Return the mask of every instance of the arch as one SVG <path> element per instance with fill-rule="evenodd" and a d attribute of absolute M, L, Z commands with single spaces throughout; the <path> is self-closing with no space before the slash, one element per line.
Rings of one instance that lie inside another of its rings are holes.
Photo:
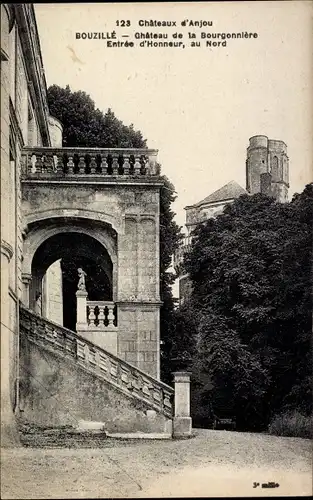
<path fill-rule="evenodd" d="M 116 281 L 113 274 L 113 263 L 105 246 L 93 237 L 81 231 L 71 231 L 67 226 L 67 230 L 47 231 L 43 242 L 38 236 L 31 256 L 31 273 L 32 279 L 29 292 L 29 306 L 40 314 L 44 314 L 45 306 L 50 303 L 50 299 L 63 304 L 63 321 L 60 316 L 57 321 L 74 331 L 76 323 L 76 297 L 78 278 L 78 268 L 82 267 L 86 273 L 86 286 L 89 300 L 107 300 L 112 301 L 116 293 Z M 47 270 L 59 260 L 59 267 L 52 282 L 48 280 L 52 288 L 46 288 Z M 47 290 L 51 291 L 54 298 L 47 294 Z"/>
<path fill-rule="evenodd" d="M 30 225 L 29 230 L 24 236 L 22 271 L 25 276 L 32 276 L 35 283 L 29 281 L 23 284 L 24 288 L 23 294 L 24 298 L 24 302 L 26 306 L 33 306 L 33 288 L 39 287 L 40 277 L 36 280 L 32 275 L 32 263 L 35 253 L 41 245 L 51 237 L 62 234 L 71 233 L 88 236 L 107 252 L 109 258 L 112 264 L 111 281 L 112 297 L 113 301 L 117 300 L 118 291 L 117 250 L 117 233 L 112 228 L 105 224 L 94 221 L 92 225 L 85 220 L 72 218 L 70 221 L 65 218 L 58 218 L 60 219 L 46 220 Z"/>
<path fill-rule="evenodd" d="M 71 232 L 84 234 L 93 238 L 99 242 L 107 251 L 115 268 L 117 263 L 116 236 L 114 233 L 108 231 L 108 228 L 102 226 L 99 228 L 93 227 L 89 227 L 81 223 L 81 221 L 77 220 L 69 224 L 67 221 L 59 221 L 58 224 L 53 221 L 49 221 L 49 223 L 31 227 L 30 231 L 26 234 L 24 243 L 23 252 L 24 257 L 23 264 L 23 272 L 30 274 L 31 272 L 32 261 L 35 253 L 42 243 L 49 238 L 58 234 Z"/>
<path fill-rule="evenodd" d="M 73 217 L 81 219 L 86 219 L 94 222 L 98 222 L 110 225 L 118 234 L 124 234 L 125 229 L 124 226 L 124 221 L 122 217 L 119 218 L 110 214 L 94 210 L 89 210 L 78 208 L 66 207 L 64 208 L 58 208 L 46 210 L 38 210 L 31 213 L 25 214 L 24 219 L 26 228 L 33 224 L 48 221 L 67 218 L 72 221 Z"/>
<path fill-rule="evenodd" d="M 33 256 L 32 263 L 32 275 L 34 275 L 34 268 L 41 279 L 48 269 L 56 260 L 63 259 L 67 260 L 73 258 L 88 259 L 100 264 L 100 265 L 107 274 L 110 282 L 112 285 L 112 272 L 113 264 L 105 247 L 92 237 L 76 232 L 67 231 L 58 233 L 48 238 L 38 247 Z"/>

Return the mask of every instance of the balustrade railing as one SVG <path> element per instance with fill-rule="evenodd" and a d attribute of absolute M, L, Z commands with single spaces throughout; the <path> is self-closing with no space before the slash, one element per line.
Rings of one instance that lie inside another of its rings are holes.
<path fill-rule="evenodd" d="M 22 335 L 26 335 L 29 340 L 36 343 L 59 352 L 63 355 L 68 356 L 74 360 L 81 366 L 89 371 L 91 371 L 97 376 L 104 379 L 117 388 L 129 396 L 131 396 L 147 404 L 149 408 L 154 409 L 158 412 L 162 413 L 170 418 L 173 416 L 173 396 L 174 392 L 173 388 L 161 382 L 123 360 L 99 347 L 81 336 L 36 314 L 20 305 L 20 331 Z"/>
<path fill-rule="evenodd" d="M 23 149 L 23 175 L 30 178 L 45 177 L 81 176 L 97 176 L 104 177 L 111 176 L 115 177 L 122 176 L 128 177 L 147 176 L 154 176 L 159 174 L 157 164 L 157 151 L 145 149 L 113 149 L 91 148 L 75 148 L 27 147 Z"/>
<path fill-rule="evenodd" d="M 117 326 L 117 309 L 116 305 L 112 302 L 102 301 L 91 301 L 87 300 L 87 323 L 89 328 L 91 329 L 95 327 L 100 329 L 104 328 L 115 327 Z"/>

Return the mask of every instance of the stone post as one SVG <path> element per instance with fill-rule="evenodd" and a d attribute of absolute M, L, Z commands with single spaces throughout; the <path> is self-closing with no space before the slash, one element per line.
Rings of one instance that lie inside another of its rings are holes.
<path fill-rule="evenodd" d="M 174 387 L 175 393 L 174 404 L 175 410 L 173 424 L 173 438 L 187 437 L 191 436 L 192 426 L 192 420 L 190 416 L 190 380 L 191 372 L 181 371 L 179 372 L 174 372 Z"/>
<path fill-rule="evenodd" d="M 30 283 L 32 279 L 32 275 L 29 273 L 22 273 L 23 290 L 23 294 L 22 296 L 23 300 L 23 304 L 28 308 L 30 307 Z"/>
<path fill-rule="evenodd" d="M 12 335 L 18 334 L 11 330 L 10 314 L 9 291 L 9 264 L 13 254 L 13 248 L 6 242 L 1 240 L 1 336 L 0 334 L 1 342 L 1 447 L 19 446 L 19 438 L 15 418 L 13 413 L 11 397 L 10 376 L 15 362 L 10 347 Z"/>
<path fill-rule="evenodd" d="M 77 314 L 76 331 L 78 332 L 82 330 L 86 330 L 88 329 L 87 318 L 87 297 L 88 295 L 86 291 L 82 290 L 78 290 L 76 293 L 77 303 Z M 66 304 L 63 306 L 66 307 Z"/>

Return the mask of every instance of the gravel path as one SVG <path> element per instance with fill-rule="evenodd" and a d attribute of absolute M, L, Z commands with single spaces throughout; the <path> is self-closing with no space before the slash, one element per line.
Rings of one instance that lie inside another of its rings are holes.
<path fill-rule="evenodd" d="M 214 496 L 310 495 L 312 491 L 312 446 L 310 440 L 291 438 L 285 438 L 256 434 L 206 430 L 196 430 L 196 437 L 187 440 L 155 441 L 138 441 L 130 443 L 116 442 L 115 446 L 101 449 L 63 448 L 45 449 L 36 448 L 2 449 L 1 486 L 1 499 L 85 498 L 183 496 Z M 261 484 L 272 480 L 280 485 L 273 489 L 262 489 Z M 260 482 L 259 486 L 253 488 L 253 481 Z"/>

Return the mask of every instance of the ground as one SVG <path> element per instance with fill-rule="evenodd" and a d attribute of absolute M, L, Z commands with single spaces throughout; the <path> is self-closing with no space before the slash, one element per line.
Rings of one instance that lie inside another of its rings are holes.
<path fill-rule="evenodd" d="M 23 448 L 2 450 L 1 499 L 96 498 L 121 497 L 226 496 L 310 495 L 312 491 L 312 446 L 310 440 L 270 436 L 263 434 L 240 433 L 228 431 L 199 430 L 195 430 L 195 437 L 187 440 L 131 441 L 115 441 L 107 439 L 102 448 Z M 262 484 L 270 481 L 278 483 L 278 487 L 272 489 L 262 488 Z M 254 481 L 260 485 L 253 487 Z"/>

